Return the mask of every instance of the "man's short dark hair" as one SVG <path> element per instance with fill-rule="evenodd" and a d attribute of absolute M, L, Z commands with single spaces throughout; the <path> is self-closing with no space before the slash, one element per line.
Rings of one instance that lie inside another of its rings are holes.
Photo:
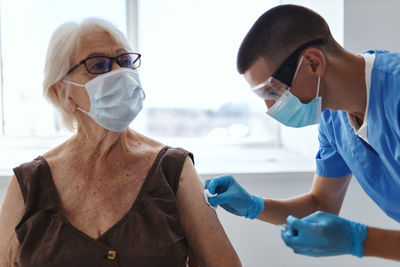
<path fill-rule="evenodd" d="M 255 23 L 245 37 L 239 49 L 237 57 L 237 68 L 240 74 L 244 74 L 258 58 L 263 57 L 269 66 L 277 68 L 296 48 L 309 41 L 322 38 L 327 40 L 327 44 L 319 49 L 333 53 L 339 49 L 340 45 L 336 43 L 332 36 L 328 25 L 324 19 L 317 13 L 305 7 L 294 5 L 280 5 L 265 12 Z"/>

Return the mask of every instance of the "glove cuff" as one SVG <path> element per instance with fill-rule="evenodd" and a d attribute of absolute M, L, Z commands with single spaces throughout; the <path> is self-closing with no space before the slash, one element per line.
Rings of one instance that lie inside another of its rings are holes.
<path fill-rule="evenodd" d="M 263 198 L 260 197 L 255 195 L 252 195 L 252 202 L 253 202 L 251 206 L 247 211 L 247 213 L 245 216 L 245 217 L 253 220 L 253 219 L 257 218 L 260 213 L 264 210 L 264 202 Z"/>
<path fill-rule="evenodd" d="M 350 223 L 352 230 L 352 236 L 353 240 L 352 249 L 352 255 L 362 258 L 364 255 L 364 247 L 363 243 L 367 236 L 368 232 L 367 230 L 367 226 L 363 224 L 352 222 L 350 222 Z"/>

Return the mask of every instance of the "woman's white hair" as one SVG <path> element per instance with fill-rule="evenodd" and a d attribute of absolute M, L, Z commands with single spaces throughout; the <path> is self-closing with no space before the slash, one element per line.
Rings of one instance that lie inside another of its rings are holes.
<path fill-rule="evenodd" d="M 55 107 L 60 114 L 62 124 L 69 130 L 74 131 L 76 127 L 76 119 L 74 115 L 63 107 L 52 88 L 53 85 L 63 79 L 72 65 L 77 63 L 76 62 L 72 62 L 78 53 L 81 38 L 86 35 L 95 32 L 107 32 L 117 42 L 130 51 L 130 47 L 126 38 L 123 33 L 112 24 L 106 20 L 95 18 L 88 18 L 80 23 L 68 22 L 61 25 L 55 30 L 50 40 L 47 52 L 44 71 L 43 90 L 44 95 Z"/>

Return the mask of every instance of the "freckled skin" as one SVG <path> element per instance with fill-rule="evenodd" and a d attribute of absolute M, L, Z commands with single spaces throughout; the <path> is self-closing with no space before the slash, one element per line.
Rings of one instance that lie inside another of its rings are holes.
<path fill-rule="evenodd" d="M 76 135 L 63 144 L 44 155 L 50 166 L 54 182 L 56 186 L 61 199 L 65 217 L 77 228 L 91 237 L 96 238 L 106 231 L 126 214 L 135 200 L 154 159 L 164 145 L 128 129 L 120 133 L 115 133 L 106 131 L 84 113 L 78 111 L 77 106 L 85 110 L 90 110 L 90 102 L 85 88 L 73 86 L 68 91 L 70 101 L 68 108 L 75 111 L 78 123 L 78 130 Z M 94 53 L 114 57 L 128 50 L 115 41 L 106 32 L 98 32 L 85 35 L 81 40 L 79 51 L 71 64 L 74 65 L 81 60 Z M 66 78 L 71 81 L 83 84 L 97 76 L 88 73 L 84 66 L 80 66 Z M 112 70 L 120 68 L 115 62 Z"/>
<path fill-rule="evenodd" d="M 58 96 L 66 96 L 66 99 L 62 99 L 63 107 L 77 117 L 77 133 L 62 144 L 43 155 L 50 167 L 52 177 L 62 204 L 62 214 L 74 227 L 92 238 L 98 238 L 120 220 L 132 206 L 157 155 L 164 145 L 140 134 L 129 128 L 120 133 L 111 132 L 104 129 L 84 113 L 76 109 L 79 107 L 85 110 L 90 110 L 90 102 L 85 88 L 72 85 L 68 88 L 60 81 L 51 88 L 58 92 Z M 201 266 L 241 266 L 240 261 L 228 239 L 214 211 L 205 204 L 202 191 L 204 187 L 190 159 L 187 158 L 183 167 L 176 196 L 180 220 L 191 252 Z M 13 177 L 5 200 L 6 210 L 0 217 L 0 266 L 8 265 L 3 263 L 8 262 L 16 256 L 19 244 L 14 230 L 24 212 L 25 204 L 15 177 Z M 79 50 L 70 67 L 93 53 L 114 57 L 127 50 L 103 32 L 86 34 L 81 40 Z M 88 74 L 84 66 L 80 66 L 67 77 L 71 81 L 83 84 L 96 76 Z M 113 69 L 118 69 L 118 65 L 114 63 Z"/>

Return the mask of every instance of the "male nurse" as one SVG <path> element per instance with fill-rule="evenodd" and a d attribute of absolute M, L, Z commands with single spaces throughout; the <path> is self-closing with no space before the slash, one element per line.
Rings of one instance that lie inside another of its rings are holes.
<path fill-rule="evenodd" d="M 230 175 L 207 179 L 205 188 L 217 196 L 208 198 L 211 205 L 220 206 L 234 214 L 275 224 L 287 224 L 281 234 L 283 241 L 297 253 L 312 256 L 328 256 L 349 254 L 360 257 L 371 256 L 400 260 L 400 231 L 380 229 L 338 217 L 352 174 L 367 194 L 389 216 L 400 223 L 400 54 L 384 51 L 369 51 L 359 55 L 348 52 L 335 41 L 326 22 L 320 15 L 304 7 L 292 5 L 281 5 L 269 10 L 258 19 L 244 38 L 238 53 L 237 68 L 251 86 L 253 92 L 264 100 L 268 109 L 267 114 L 286 126 L 301 127 L 319 123 L 319 148 L 316 158 L 316 172 L 310 192 L 286 200 L 264 199 L 249 193 Z"/>

